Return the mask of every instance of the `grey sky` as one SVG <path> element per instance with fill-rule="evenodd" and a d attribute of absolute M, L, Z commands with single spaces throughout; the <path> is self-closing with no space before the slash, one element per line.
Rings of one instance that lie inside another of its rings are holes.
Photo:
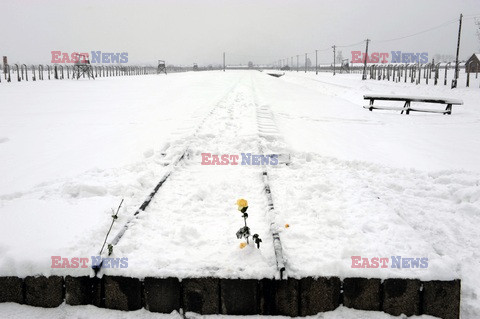
<path fill-rule="evenodd" d="M 299 54 L 302 62 L 306 52 L 328 48 L 333 44 L 342 45 L 360 42 L 366 38 L 372 39 L 369 52 L 387 52 L 394 50 L 409 52 L 428 52 L 430 59 L 435 53 L 454 54 L 458 29 L 457 22 L 427 33 L 401 40 L 383 43 L 377 41 L 406 36 L 458 18 L 460 13 L 467 15 L 462 32 L 461 58 L 465 58 L 475 51 L 479 53 L 480 43 L 476 36 L 472 15 L 480 16 L 480 0 L 427 0 L 385 1 L 371 0 L 299 1 L 277 0 L 208 1 L 96 0 L 61 1 L 45 0 L 1 0 L 2 18 L 0 22 L 2 33 L 0 55 L 8 55 L 10 63 L 50 63 L 52 49 L 70 53 L 76 51 L 128 52 L 129 63 L 144 63 L 155 64 L 157 59 L 164 59 L 169 63 L 189 65 L 194 62 L 201 64 L 221 64 L 223 51 L 227 52 L 227 63 L 267 63 Z M 350 48 L 341 48 L 344 58 L 351 58 L 351 50 L 364 50 L 364 43 Z M 329 50 L 319 53 L 319 62 L 331 62 L 333 53 Z"/>

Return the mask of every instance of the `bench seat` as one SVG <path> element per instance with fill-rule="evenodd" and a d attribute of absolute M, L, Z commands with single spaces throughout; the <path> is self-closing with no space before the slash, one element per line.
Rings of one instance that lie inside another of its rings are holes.
<path fill-rule="evenodd" d="M 410 111 L 449 114 L 451 114 L 452 110 L 452 105 L 463 105 L 463 101 L 458 99 L 445 98 L 441 97 L 440 98 L 416 96 L 396 95 L 367 94 L 369 95 L 364 95 L 364 100 L 370 100 L 370 104 L 367 106 L 362 106 L 371 111 L 374 109 L 385 110 L 392 110 L 401 111 L 402 115 L 404 111 L 408 115 Z M 433 103 L 442 104 L 447 104 L 445 110 L 425 109 L 423 108 L 411 107 L 411 102 Z M 404 107 L 386 106 L 375 106 L 374 103 L 375 100 L 390 101 L 400 101 L 404 102 Z"/>
<path fill-rule="evenodd" d="M 437 103 L 457 105 L 463 105 L 463 101 L 459 99 L 446 98 L 442 97 L 437 98 L 433 97 L 416 96 L 398 95 L 389 95 L 373 94 L 364 95 L 365 100 L 375 100 L 398 101 L 422 102 L 427 103 Z"/>

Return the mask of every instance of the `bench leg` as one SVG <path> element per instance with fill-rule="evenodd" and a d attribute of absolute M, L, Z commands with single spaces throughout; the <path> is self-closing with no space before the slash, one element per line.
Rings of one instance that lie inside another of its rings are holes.
<path fill-rule="evenodd" d="M 373 106 L 374 100 L 372 99 L 370 99 L 370 104 L 369 102 L 370 108 L 369 106 L 369 111 L 373 111 Z"/>
<path fill-rule="evenodd" d="M 444 113 L 443 113 L 444 115 L 447 114 L 451 115 L 452 109 L 452 104 L 448 104 L 446 108 Z"/>
<path fill-rule="evenodd" d="M 401 113 L 402 115 L 404 111 L 405 111 L 407 115 L 409 115 L 410 109 L 410 101 L 406 101 L 404 105 L 404 108 Z"/>

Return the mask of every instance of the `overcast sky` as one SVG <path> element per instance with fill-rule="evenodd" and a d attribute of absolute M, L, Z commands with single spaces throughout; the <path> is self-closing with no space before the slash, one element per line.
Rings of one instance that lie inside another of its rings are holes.
<path fill-rule="evenodd" d="M 393 50 L 408 52 L 428 52 L 431 59 L 435 53 L 455 55 L 459 13 L 466 15 L 463 25 L 460 56 L 465 58 L 480 50 L 480 42 L 476 36 L 473 15 L 480 17 L 480 0 L 404 0 L 400 1 L 358 0 L 302 0 L 298 1 L 282 0 L 216 0 L 156 0 L 75 0 L 2 0 L 0 25 L 2 32 L 0 55 L 7 55 L 10 63 L 50 63 L 52 50 L 58 50 L 69 53 L 77 51 L 128 52 L 129 63 L 155 64 L 158 59 L 165 59 L 167 63 L 190 65 L 195 62 L 201 65 L 222 63 L 222 52 L 226 51 L 227 63 L 237 64 L 252 61 L 257 64 L 269 63 L 299 54 L 302 62 L 306 52 L 312 55 L 315 49 L 329 49 L 319 52 L 319 62 L 330 63 L 333 58 L 332 45 L 346 45 L 360 42 L 369 37 L 372 41 L 368 52 L 389 52 Z M 387 42 L 380 41 L 403 37 L 441 25 L 449 21 L 453 22 L 432 31 L 409 38 Z M 344 58 L 351 58 L 351 50 L 364 50 L 364 43 L 355 46 L 341 48 Z"/>

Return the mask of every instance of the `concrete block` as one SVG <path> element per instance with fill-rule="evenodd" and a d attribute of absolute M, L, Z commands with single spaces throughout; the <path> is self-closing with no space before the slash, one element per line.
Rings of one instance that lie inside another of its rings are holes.
<path fill-rule="evenodd" d="M 259 289 L 257 280 L 233 279 L 221 279 L 220 282 L 221 304 L 221 313 L 227 315 L 254 315 L 260 313 L 259 308 L 260 305 L 259 300 Z"/>
<path fill-rule="evenodd" d="M 30 276 L 25 278 L 25 300 L 26 304 L 33 306 L 39 307 L 50 308 L 56 307 L 63 303 L 63 287 L 64 283 L 63 281 L 63 277 L 55 276 L 46 277 L 44 276 L 36 277 Z"/>
<path fill-rule="evenodd" d="M 114 276 L 104 276 L 105 304 L 106 309 L 107 308 L 127 311 L 128 310 L 137 310 L 142 308 L 142 282 L 137 278 Z"/>
<path fill-rule="evenodd" d="M 284 316 L 297 317 L 299 314 L 299 305 L 298 301 L 299 297 L 299 280 L 292 278 L 285 280 L 279 280 L 275 281 L 275 288 L 276 292 L 275 299 L 275 315 L 280 315 Z"/>
<path fill-rule="evenodd" d="M 96 285 L 97 278 L 91 278 L 88 276 L 75 277 L 69 276 L 65 276 L 65 300 L 67 304 L 72 305 L 79 305 L 96 304 L 95 300 L 97 294 L 96 289 L 98 289 Z"/>
<path fill-rule="evenodd" d="M 20 304 L 24 304 L 23 287 L 23 280 L 20 278 L 11 276 L 13 277 L 0 277 L 0 302 L 15 302 Z"/>
<path fill-rule="evenodd" d="M 105 297 L 104 286 L 104 282 L 103 278 L 102 278 L 95 277 L 91 278 L 93 294 L 92 295 L 91 304 L 96 306 L 99 307 L 105 307 Z"/>
<path fill-rule="evenodd" d="M 425 314 L 446 319 L 456 319 L 460 317 L 460 304 L 461 284 L 460 280 L 454 280 L 452 281 L 433 281 L 423 282 L 423 300 L 422 304 L 423 314 Z"/>
<path fill-rule="evenodd" d="M 392 315 L 397 316 L 404 314 L 408 316 L 419 315 L 420 313 L 420 292 L 421 284 L 420 280 L 412 279 L 386 279 L 383 284 L 383 303 L 382 305 L 383 311 Z"/>
<path fill-rule="evenodd" d="M 260 310 L 262 315 L 278 315 L 296 317 L 299 315 L 298 300 L 298 289 L 299 283 L 297 279 L 290 278 L 286 280 L 281 280 L 265 279 L 260 282 Z"/>
<path fill-rule="evenodd" d="M 260 288 L 260 315 L 275 315 L 275 279 L 263 279 L 259 282 Z"/>
<path fill-rule="evenodd" d="M 145 308 L 151 312 L 170 313 L 175 310 L 179 310 L 181 307 L 180 300 L 181 302 L 181 286 L 179 280 L 176 278 L 159 278 L 147 277 L 144 281 L 144 292 Z"/>
<path fill-rule="evenodd" d="M 343 302 L 346 307 L 363 310 L 381 311 L 381 279 L 353 278 L 345 278 L 343 288 L 344 292 L 344 300 Z"/>
<path fill-rule="evenodd" d="M 201 314 L 218 314 L 220 310 L 219 299 L 220 301 L 219 290 L 219 279 L 215 278 L 191 278 L 182 280 L 183 293 L 182 295 L 184 311 L 188 312 L 193 312 Z"/>
<path fill-rule="evenodd" d="M 341 282 L 339 278 L 333 277 L 328 278 L 324 277 L 316 278 L 309 277 L 300 279 L 300 316 L 306 316 L 315 315 L 319 313 L 334 310 L 340 305 L 341 289 Z"/>

